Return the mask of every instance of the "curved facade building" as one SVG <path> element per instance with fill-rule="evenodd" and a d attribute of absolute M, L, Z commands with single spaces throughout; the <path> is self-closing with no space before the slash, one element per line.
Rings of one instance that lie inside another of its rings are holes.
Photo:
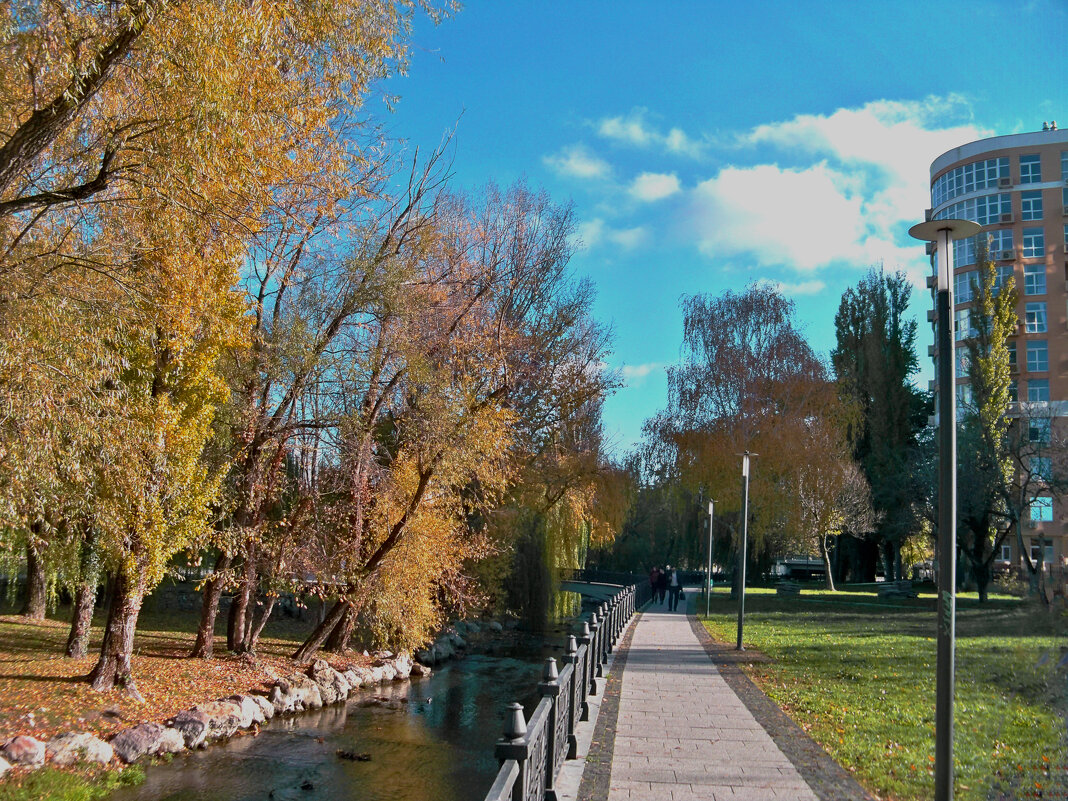
<path fill-rule="evenodd" d="M 1019 295 L 1018 313 L 1020 324 L 1010 346 L 1013 383 L 1013 417 L 1027 444 L 1021 448 L 1024 468 L 1040 478 L 1029 482 L 1030 503 L 1025 511 L 1022 529 L 1024 544 L 1033 560 L 1041 554 L 1044 562 L 1060 572 L 1068 561 L 1068 508 L 1040 477 L 1053 474 L 1054 466 L 1067 458 L 1062 445 L 1068 430 L 1068 220 L 1068 130 L 1057 130 L 1055 124 L 1043 131 L 995 137 L 969 143 L 942 154 L 931 165 L 931 204 L 927 219 L 962 218 L 981 224 L 980 235 L 954 243 L 954 307 L 959 405 L 971 399 L 963 344 L 971 329 L 972 281 L 975 277 L 977 240 L 982 236 L 1002 281 L 1013 275 Z M 1000 566 L 1020 565 L 1018 542 L 1007 539 L 998 556 Z"/>

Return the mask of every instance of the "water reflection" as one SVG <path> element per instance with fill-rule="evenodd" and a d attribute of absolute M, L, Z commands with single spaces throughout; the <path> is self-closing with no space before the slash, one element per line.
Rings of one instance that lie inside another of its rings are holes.
<path fill-rule="evenodd" d="M 171 763 L 149 767 L 143 785 L 114 792 L 111 801 L 288 801 L 295 798 L 304 801 L 476 801 L 483 798 L 498 770 L 492 749 L 504 726 L 505 705 L 518 700 L 530 715 L 538 699 L 536 687 L 545 656 L 560 658 L 580 596 L 554 602 L 557 620 L 539 635 L 518 634 L 494 645 L 486 654 L 474 654 L 436 669 L 431 677 L 362 691 L 345 704 L 269 722 L 257 735 L 237 736 L 230 743 L 175 757 Z M 370 755 L 369 762 L 350 761 L 338 757 L 337 750 Z"/>

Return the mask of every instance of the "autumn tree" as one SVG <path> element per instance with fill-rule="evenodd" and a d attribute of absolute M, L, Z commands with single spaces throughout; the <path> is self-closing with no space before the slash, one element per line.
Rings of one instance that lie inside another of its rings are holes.
<path fill-rule="evenodd" d="M 684 320 L 683 357 L 679 366 L 669 370 L 669 407 L 657 427 L 657 436 L 668 450 L 668 460 L 675 462 L 680 478 L 693 494 L 701 486 L 717 500 L 717 516 L 740 537 L 740 453 L 745 450 L 761 454 L 750 483 L 751 537 L 758 552 L 766 540 L 783 532 L 794 499 L 786 489 L 803 454 L 798 437 L 806 419 L 821 416 L 835 394 L 823 366 L 793 323 L 794 305 L 768 285 L 752 284 L 742 293 L 727 292 L 718 297 L 693 296 L 683 300 Z"/>

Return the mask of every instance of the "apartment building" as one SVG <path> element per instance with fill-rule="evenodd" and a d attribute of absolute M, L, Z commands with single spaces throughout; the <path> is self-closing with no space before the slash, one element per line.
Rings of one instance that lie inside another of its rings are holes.
<path fill-rule="evenodd" d="M 927 219 L 970 219 L 983 227 L 980 235 L 954 242 L 954 304 L 958 405 L 970 399 L 966 359 L 961 358 L 971 328 L 972 282 L 976 275 L 976 251 L 979 237 L 983 237 L 997 267 L 999 283 L 1014 275 L 1019 297 L 1019 327 L 1011 343 L 1013 415 L 1035 445 L 1028 457 L 1029 468 L 1040 476 L 1050 474 L 1059 432 L 1068 428 L 1068 144 L 1068 130 L 1059 130 L 1055 123 L 1044 123 L 1041 131 L 988 138 L 963 145 L 940 155 L 931 165 L 931 204 Z M 1044 492 L 1039 480 L 1023 523 L 1024 545 L 1035 560 L 1042 551 L 1043 561 L 1061 571 L 1068 562 L 1068 505 Z M 1016 541 L 1003 544 L 999 561 L 1004 567 L 1021 565 Z"/>

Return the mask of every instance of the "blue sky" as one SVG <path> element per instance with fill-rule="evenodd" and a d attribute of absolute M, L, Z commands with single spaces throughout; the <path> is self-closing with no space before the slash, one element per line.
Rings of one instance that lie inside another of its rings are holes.
<path fill-rule="evenodd" d="M 408 74 L 385 84 L 400 99 L 387 125 L 412 148 L 432 149 L 452 129 L 454 185 L 473 189 L 491 180 L 504 185 L 520 178 L 575 206 L 582 246 L 571 264 L 598 286 L 597 314 L 616 332 L 610 365 L 623 371 L 626 385 L 605 404 L 605 429 L 617 454 L 639 441 L 642 422 L 666 405 L 665 367 L 679 359 L 682 295 L 742 289 L 750 280 L 772 281 L 796 301 L 799 319 L 815 349 L 826 356 L 834 345 L 833 318 L 842 292 L 877 262 L 905 269 L 919 286 L 926 267 L 922 247 L 906 233 L 928 205 L 928 165 L 940 153 L 976 138 L 1039 129 L 1046 119 L 1068 126 L 1068 1 L 1023 2 L 710 2 L 553 2 L 473 0 L 439 26 L 417 19 Z M 924 318 L 930 297 L 918 289 L 911 307 L 920 324 L 921 383 L 931 374 L 925 354 L 931 335 Z"/>

